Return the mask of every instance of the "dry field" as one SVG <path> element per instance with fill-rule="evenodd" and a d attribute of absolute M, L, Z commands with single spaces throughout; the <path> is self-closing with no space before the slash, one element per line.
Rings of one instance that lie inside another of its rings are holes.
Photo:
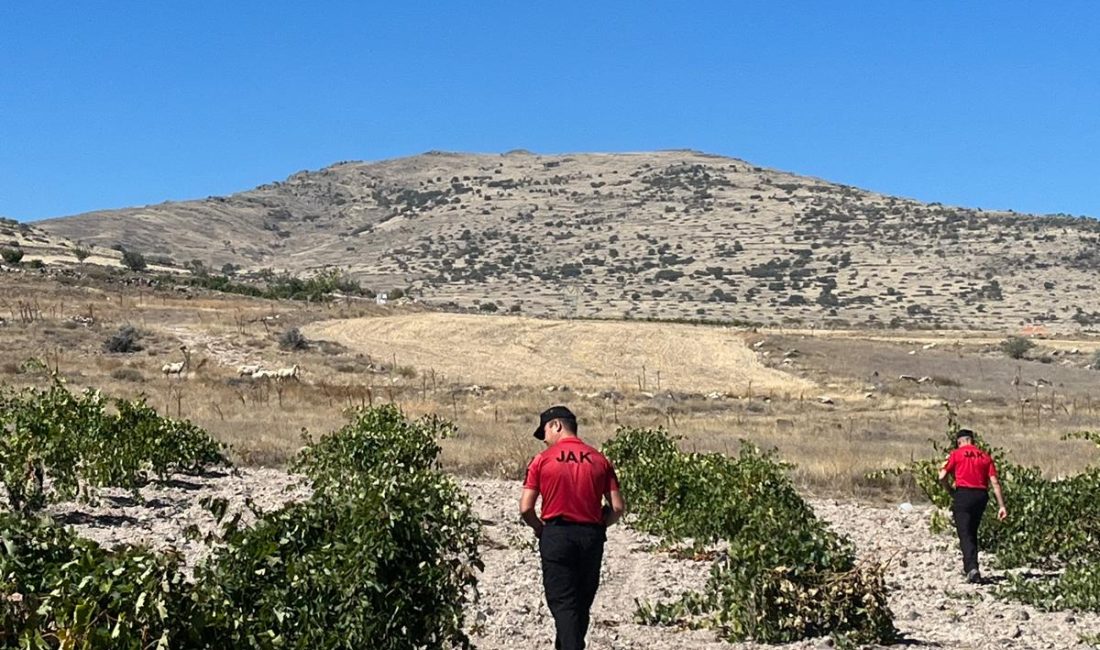
<path fill-rule="evenodd" d="M 409 315 L 320 322 L 305 329 L 309 337 L 334 341 L 354 350 L 377 355 L 394 354 L 399 362 L 422 368 L 433 368 L 457 381 L 504 387 L 536 387 L 559 385 L 590 390 L 746 393 L 750 391 L 797 393 L 813 390 L 813 383 L 764 366 L 745 343 L 744 333 L 730 328 L 620 321 L 566 321 L 507 316 L 484 316 L 465 314 L 425 313 Z"/>
<path fill-rule="evenodd" d="M 116 396 L 144 395 L 164 413 L 192 419 L 232 446 L 238 462 L 277 466 L 300 447 L 303 428 L 316 435 L 340 426 L 345 408 L 393 400 L 411 414 L 438 413 L 455 421 L 460 433 L 445 444 L 445 467 L 466 475 L 515 478 L 540 445 L 528 435 L 538 411 L 553 403 L 568 403 L 580 416 L 583 436 L 599 443 L 621 426 L 666 426 L 682 436 L 688 449 L 731 451 L 744 439 L 771 448 L 796 465 L 795 478 L 809 491 L 833 495 L 898 497 L 905 487 L 869 483 L 863 475 L 930 453 L 927 439 L 944 431 L 946 401 L 965 421 L 1023 461 L 1069 473 L 1095 459 L 1088 446 L 1059 440 L 1066 431 L 1097 429 L 1100 422 L 1100 372 L 1086 368 L 1098 341 L 1041 341 L 1032 355 L 1048 360 L 1010 361 L 992 345 L 1002 334 L 786 331 L 625 322 L 566 321 L 428 313 L 414 305 L 383 307 L 360 301 L 312 305 L 110 284 L 104 281 L 64 281 L 31 273 L 0 274 L 0 384 L 7 386 L 45 385 L 54 369 L 73 387 L 94 387 Z M 301 382 L 264 382 L 236 376 L 241 363 L 286 368 L 296 363 L 302 368 Z M 104 353 L 103 342 L 125 324 L 138 328 L 143 350 L 129 354 Z M 298 326 L 313 342 L 308 350 L 282 351 L 277 343 L 284 330 Z M 182 378 L 163 376 L 161 365 L 180 360 L 180 344 L 192 350 L 191 366 Z M 931 377 L 925 384 L 898 379 L 901 374 Z"/>

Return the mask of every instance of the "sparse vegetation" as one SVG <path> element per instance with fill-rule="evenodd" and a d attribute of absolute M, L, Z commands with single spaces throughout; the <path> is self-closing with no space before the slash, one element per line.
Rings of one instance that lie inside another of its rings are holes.
<path fill-rule="evenodd" d="M 118 368 L 111 372 L 111 377 L 118 380 L 136 383 L 140 383 L 144 381 L 144 376 L 140 371 L 135 368 Z"/>
<path fill-rule="evenodd" d="M 275 299 L 326 300 L 333 294 L 371 295 L 351 287 L 311 287 L 306 276 L 323 263 L 347 269 L 381 287 L 413 288 L 428 304 L 452 301 L 462 310 L 490 300 L 504 310 L 523 298 L 525 314 L 560 314 L 555 299 L 566 281 L 578 278 L 593 290 L 576 315 L 607 318 L 629 311 L 637 318 L 668 319 L 695 317 L 756 322 L 879 323 L 918 329 L 939 327 L 1001 329 L 1024 322 L 1048 322 L 1061 331 L 1096 326 L 1100 304 L 1091 292 L 1099 229 L 1094 220 L 984 212 L 873 195 L 854 188 L 786 175 L 692 152 L 663 152 L 626 156 L 556 158 L 534 168 L 477 156 L 447 156 L 445 172 L 432 166 L 393 169 L 353 163 L 315 173 L 309 172 L 234 197 L 148 207 L 139 238 L 90 217 L 46 226 L 87 246 L 141 245 L 150 263 L 171 250 L 178 270 L 188 267 L 196 273 L 170 282 Z M 223 223 L 222 233 L 207 233 L 204 225 L 213 215 L 236 214 L 247 206 L 261 207 L 262 238 Z M 983 263 L 987 258 L 1009 256 L 1021 271 L 1039 275 L 1024 284 Z M 271 274 L 241 273 L 237 263 L 254 268 L 270 263 L 302 277 L 302 284 Z M 676 299 L 617 304 L 633 294 L 648 295 L 654 284 Z M 534 242 L 552 242 L 566 257 L 540 255 Z M 290 236 L 314 255 L 286 255 Z M 980 230 L 987 235 L 976 249 L 971 235 Z M 1057 322 L 1047 320 L 1065 306 L 1070 310 Z M 188 228 L 192 237 L 175 238 L 175 228 Z M 491 215 L 484 228 L 474 224 Z M 496 220 L 508 220 L 506 232 Z"/>

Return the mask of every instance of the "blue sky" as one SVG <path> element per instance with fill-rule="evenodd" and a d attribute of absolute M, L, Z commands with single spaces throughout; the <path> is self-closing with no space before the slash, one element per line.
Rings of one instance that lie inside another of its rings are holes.
<path fill-rule="evenodd" d="M 0 215 L 28 220 L 92 210 L 230 193 L 342 160 L 391 158 L 434 149 L 485 152 L 524 148 L 542 153 L 693 148 L 892 194 L 973 207 L 1100 216 L 1100 2 L 955 2 L 884 0 L 857 2 L 325 2 L 77 2 L 14 0 L 0 3 Z"/>

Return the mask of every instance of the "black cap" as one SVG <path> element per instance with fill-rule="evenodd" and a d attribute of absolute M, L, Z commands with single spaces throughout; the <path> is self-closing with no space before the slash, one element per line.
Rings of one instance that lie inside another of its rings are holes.
<path fill-rule="evenodd" d="M 972 430 L 963 428 L 958 430 L 956 434 L 956 439 L 967 437 L 972 439 L 976 439 L 976 434 Z"/>
<path fill-rule="evenodd" d="M 533 435 L 537 440 L 545 440 L 545 433 L 544 428 L 547 423 L 556 419 L 570 420 L 573 424 L 573 428 L 576 429 L 576 417 L 571 410 L 564 406 L 552 406 L 540 414 L 540 423 Z"/>

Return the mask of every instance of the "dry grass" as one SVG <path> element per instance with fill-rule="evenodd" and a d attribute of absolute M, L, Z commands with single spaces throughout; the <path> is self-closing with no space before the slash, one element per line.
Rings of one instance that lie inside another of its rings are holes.
<path fill-rule="evenodd" d="M 801 340 L 754 335 L 777 368 L 766 368 L 744 344 L 746 334 L 717 328 L 625 323 L 574 323 L 414 314 L 355 303 L 319 306 L 292 305 L 232 297 L 93 286 L 66 286 L 29 276 L 0 287 L 0 310 L 33 298 L 41 314 L 32 322 L 21 322 L 16 312 L 0 312 L 10 322 L 0 327 L 0 385 L 45 385 L 54 369 L 74 388 L 90 386 L 118 396 L 144 395 L 166 414 L 192 419 L 232 446 L 239 462 L 280 465 L 300 447 L 303 428 L 317 435 L 342 425 L 346 408 L 393 401 L 412 415 L 437 413 L 455 421 L 460 434 L 444 443 L 443 463 L 454 472 L 517 478 L 541 445 L 530 436 L 537 413 L 552 403 L 566 403 L 580 414 L 583 437 L 599 444 L 621 426 L 664 426 L 683 436 L 686 449 L 735 452 L 741 438 L 772 449 L 797 466 L 793 476 L 807 489 L 821 494 L 882 496 L 885 487 L 865 481 L 867 471 L 889 468 L 930 453 L 929 438 L 941 435 L 945 424 L 944 400 L 954 403 L 962 419 L 1019 460 L 1051 470 L 1076 471 L 1097 457 L 1087 445 L 1058 440 L 1067 431 L 1100 428 L 1100 399 L 1091 399 L 1092 384 L 1075 384 L 1076 395 L 1021 404 L 971 377 L 981 351 L 967 348 L 943 364 L 921 357 L 942 375 L 960 378 L 960 386 L 884 385 L 872 400 L 864 397 L 866 368 L 884 359 L 913 364 L 905 343 L 900 353 L 851 338 L 849 346 L 819 350 Z M 368 356 L 349 337 L 346 346 L 316 343 L 306 352 L 279 351 L 276 338 L 288 327 L 299 326 L 314 340 L 349 317 L 346 330 L 371 334 Z M 236 377 L 236 365 L 246 362 L 275 367 L 298 363 L 304 371 L 302 383 L 271 384 Z M 144 350 L 133 354 L 104 354 L 101 343 L 124 323 L 142 330 Z M 182 379 L 166 379 L 160 365 L 177 360 L 181 341 L 192 348 L 192 370 Z M 643 360 L 662 370 L 662 391 L 655 391 L 656 376 L 648 375 L 645 392 L 629 374 Z M 779 366 L 783 350 L 793 346 L 806 352 L 791 365 Z M 552 365 L 563 344 L 576 351 L 563 368 Z M 1003 376 L 990 357 L 981 358 L 985 376 Z M 706 387 L 729 393 L 716 400 L 702 396 Z M 1067 367 L 1066 381 L 1093 377 Z M 907 497 L 904 486 L 888 486 L 890 496 Z M 96 319 L 88 326 L 71 317 L 91 315 Z M 496 346 L 502 351 L 495 362 L 484 359 Z M 565 384 L 572 389 L 548 391 L 545 386 Z M 833 405 L 817 401 L 822 393 L 831 396 Z M 553 369 L 544 381 L 538 368 Z"/>

